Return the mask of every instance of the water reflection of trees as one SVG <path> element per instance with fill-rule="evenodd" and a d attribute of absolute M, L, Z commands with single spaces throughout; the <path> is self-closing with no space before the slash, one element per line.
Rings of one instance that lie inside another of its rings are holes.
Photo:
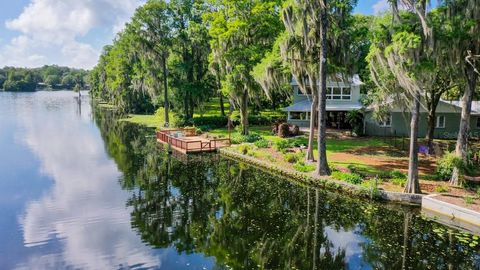
<path fill-rule="evenodd" d="M 403 269 L 452 268 L 470 269 L 478 267 L 478 251 L 449 237 L 443 237 L 432 232 L 432 228 L 440 226 L 417 217 L 408 207 L 383 206 L 313 189 L 297 186 L 257 169 L 217 156 L 198 156 L 180 161 L 169 156 L 148 134 L 152 134 L 128 124 L 109 120 L 108 115 L 96 112 L 96 120 L 101 130 L 108 152 L 117 163 L 124 176 L 120 181 L 121 186 L 132 191 L 132 195 L 127 204 L 133 208 L 131 219 L 132 226 L 137 230 L 143 241 L 156 248 L 173 247 L 180 253 L 201 253 L 215 258 L 218 268 L 223 268 L 227 265 L 234 269 L 342 269 L 348 265 L 353 268 Z M 326 233 L 327 229 L 355 232 L 362 255 L 360 260 L 350 260 L 346 247 Z"/>

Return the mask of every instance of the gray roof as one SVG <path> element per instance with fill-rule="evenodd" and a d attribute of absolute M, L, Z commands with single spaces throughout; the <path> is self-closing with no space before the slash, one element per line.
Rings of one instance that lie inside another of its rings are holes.
<path fill-rule="evenodd" d="M 356 104 L 349 103 L 345 103 L 329 104 L 327 101 L 326 110 L 329 111 L 347 111 L 358 110 L 362 108 L 362 106 L 360 103 Z M 290 112 L 310 112 L 312 103 L 311 100 L 306 99 L 308 100 L 301 101 L 283 109 L 283 111 Z"/>
<path fill-rule="evenodd" d="M 480 101 L 472 101 L 472 110 L 471 114 L 474 115 L 480 115 Z M 449 103 L 456 106 L 460 108 L 462 108 L 462 101 L 445 101 L 443 102 Z"/>

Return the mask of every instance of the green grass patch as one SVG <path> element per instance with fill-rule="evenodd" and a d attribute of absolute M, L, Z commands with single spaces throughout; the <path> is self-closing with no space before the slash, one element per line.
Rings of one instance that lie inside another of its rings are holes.
<path fill-rule="evenodd" d="M 193 117 L 200 117 L 217 116 L 221 116 L 221 113 L 220 98 L 216 97 L 212 98 L 207 102 L 197 107 L 195 110 Z M 227 115 L 230 106 L 227 98 L 224 98 L 224 104 L 225 112 Z"/>
<path fill-rule="evenodd" d="M 305 172 L 305 173 L 314 171 L 316 169 L 316 165 L 312 164 L 305 164 L 305 162 L 303 161 L 299 161 L 293 165 L 294 169 L 300 172 Z"/>
<path fill-rule="evenodd" d="M 160 121 L 158 117 L 154 115 L 147 115 L 130 114 L 127 118 L 123 118 L 118 121 L 123 121 L 137 124 L 142 125 L 153 128 L 159 128 L 160 126 Z"/>
<path fill-rule="evenodd" d="M 361 184 L 363 182 L 363 178 L 359 174 L 353 173 L 347 173 L 338 171 L 334 171 L 333 173 L 332 171 L 331 177 L 334 179 L 346 182 L 357 185 Z"/>
<path fill-rule="evenodd" d="M 347 168 L 352 172 L 361 175 L 373 177 L 376 176 L 381 176 L 384 172 L 381 170 L 372 166 L 363 164 L 362 165 L 361 161 L 353 160 L 347 160 L 344 162 L 333 162 L 329 163 L 337 167 L 342 167 Z"/>
<path fill-rule="evenodd" d="M 445 193 L 449 191 L 448 187 L 445 185 L 442 185 L 435 187 L 435 191 L 439 193 Z"/>
<path fill-rule="evenodd" d="M 350 150 L 353 150 L 354 148 L 365 147 L 369 146 L 372 147 L 377 147 L 386 146 L 386 144 L 379 138 L 371 138 L 365 139 L 361 138 L 363 139 L 327 139 L 327 153 L 330 152 L 330 153 L 343 152 Z"/>
<path fill-rule="evenodd" d="M 274 143 L 277 141 L 283 139 L 279 137 L 272 134 L 270 126 L 250 126 L 248 131 L 258 134 L 263 137 L 263 139 L 269 140 L 270 141 Z M 228 128 L 219 128 L 217 129 L 213 129 L 208 132 L 209 134 L 216 135 L 222 135 L 226 138 L 228 138 L 228 132 L 229 134 Z M 239 134 L 235 129 L 231 129 L 231 135 L 232 137 L 237 134 L 239 135 Z"/>

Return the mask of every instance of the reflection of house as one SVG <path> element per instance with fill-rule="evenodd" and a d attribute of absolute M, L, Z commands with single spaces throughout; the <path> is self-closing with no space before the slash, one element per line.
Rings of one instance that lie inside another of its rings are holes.
<path fill-rule="evenodd" d="M 360 88 L 361 82 L 358 75 L 354 75 L 352 79 L 348 80 L 342 80 L 338 78 L 332 78 L 331 76 L 327 82 L 327 102 L 326 106 L 327 114 L 327 126 L 331 128 L 350 128 L 350 126 L 345 119 L 348 111 L 357 110 L 361 109 L 362 105 L 360 101 Z M 292 80 L 291 86 L 292 85 L 294 93 L 294 104 L 284 109 L 284 111 L 288 112 L 288 122 L 303 127 L 308 127 L 310 122 L 310 112 L 312 100 L 310 94 L 303 94 L 300 90 L 298 84 L 295 80 Z M 307 92 L 311 91 L 309 87 L 307 87 Z"/>
<path fill-rule="evenodd" d="M 346 114 L 350 111 L 364 109 L 364 131 L 366 135 L 381 136 L 409 136 L 410 130 L 410 120 L 409 109 L 399 105 L 391 104 L 390 112 L 383 121 L 378 121 L 374 119 L 372 110 L 368 108 L 363 108 L 360 99 L 360 88 L 362 84 L 357 74 L 348 80 L 344 80 L 330 77 L 326 84 L 328 89 L 326 109 L 327 113 L 327 127 L 339 129 L 350 129 L 350 125 L 346 120 Z M 456 138 L 458 131 L 461 112 L 461 102 L 454 102 L 440 101 L 437 109 L 435 135 L 436 138 Z M 292 85 L 294 93 L 293 98 L 294 104 L 284 109 L 288 114 L 288 122 L 303 127 L 309 127 L 310 123 L 311 95 L 308 94 L 309 90 L 307 86 L 307 94 L 302 93 L 299 89 L 298 83 L 293 79 L 291 85 Z M 480 101 L 474 101 L 472 107 L 471 130 L 473 137 L 480 137 Z M 425 137 L 427 132 L 427 115 L 426 107 L 422 105 L 419 127 L 419 137 Z"/>

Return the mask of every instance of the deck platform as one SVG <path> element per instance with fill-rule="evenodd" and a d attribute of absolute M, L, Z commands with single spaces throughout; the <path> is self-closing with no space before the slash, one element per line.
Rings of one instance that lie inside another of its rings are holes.
<path fill-rule="evenodd" d="M 214 139 L 196 135 L 195 129 L 191 128 L 187 128 L 183 129 L 170 129 L 160 130 L 157 134 L 157 141 L 166 145 L 170 145 L 172 149 L 185 154 L 193 153 L 210 152 L 216 151 L 220 148 L 227 147 L 231 145 L 230 139 Z"/>

